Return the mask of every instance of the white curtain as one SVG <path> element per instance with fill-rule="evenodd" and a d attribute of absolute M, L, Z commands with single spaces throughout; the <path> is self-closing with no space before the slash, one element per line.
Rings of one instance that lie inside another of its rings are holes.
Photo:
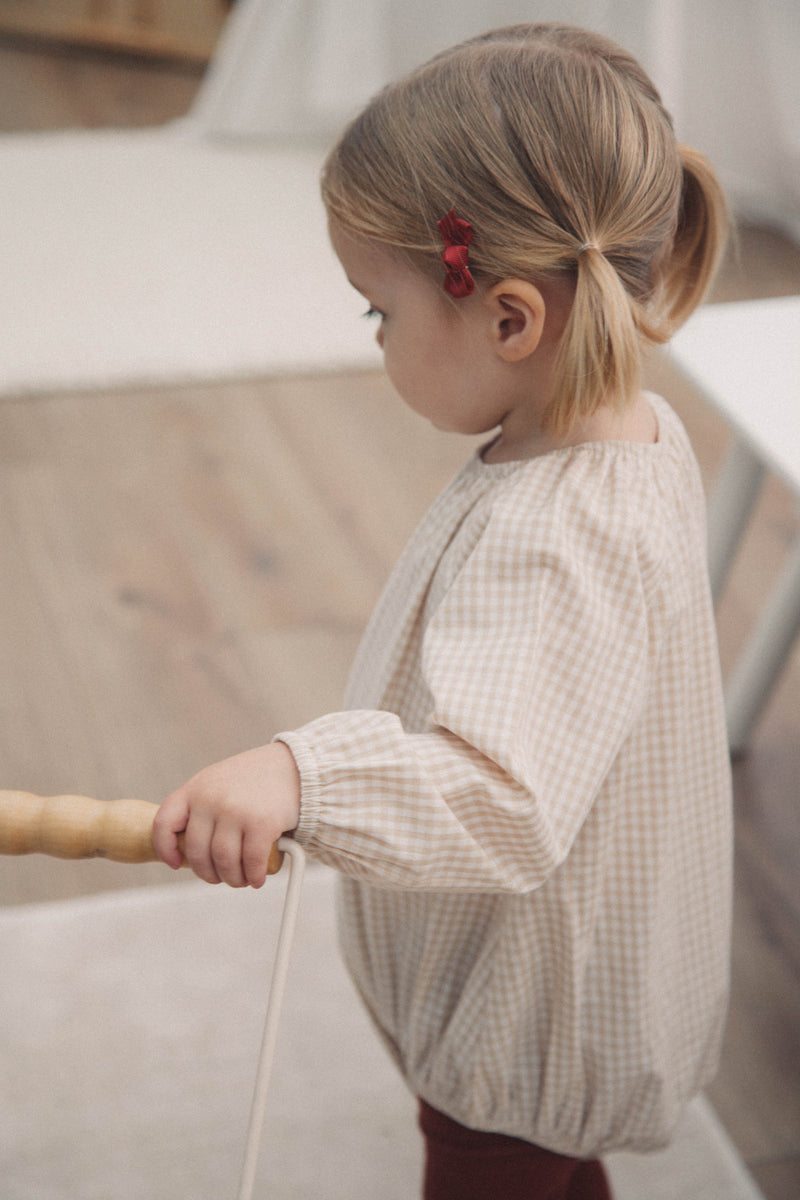
<path fill-rule="evenodd" d="M 382 84 L 456 41 L 489 28 L 529 20 L 563 20 L 605 32 L 634 53 L 650 71 L 675 116 L 679 135 L 710 154 L 737 205 L 747 215 L 776 221 L 800 236 L 800 0 L 481 0 L 259 0 L 238 0 L 190 118 L 208 135 L 285 140 L 327 141 Z"/>

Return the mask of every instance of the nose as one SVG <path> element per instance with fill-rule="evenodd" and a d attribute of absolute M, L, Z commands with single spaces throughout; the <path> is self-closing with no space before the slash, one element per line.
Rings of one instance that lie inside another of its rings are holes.
<path fill-rule="evenodd" d="M 376 331 L 375 338 L 376 342 L 381 349 L 383 349 L 384 341 L 384 337 L 382 328 L 380 328 Z"/>

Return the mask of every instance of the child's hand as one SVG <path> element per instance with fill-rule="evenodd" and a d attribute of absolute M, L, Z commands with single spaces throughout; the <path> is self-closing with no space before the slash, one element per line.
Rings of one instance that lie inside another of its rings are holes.
<path fill-rule="evenodd" d="M 156 816 L 153 829 L 153 844 L 159 859 L 175 869 L 183 863 L 177 843 L 177 834 L 185 831 L 185 860 L 202 880 L 213 884 L 224 882 L 233 887 L 251 886 L 258 888 L 264 884 L 270 848 L 280 836 L 296 828 L 300 811 L 300 779 L 293 757 L 285 743 L 274 743 L 235 756 L 204 769 L 165 799 Z"/>

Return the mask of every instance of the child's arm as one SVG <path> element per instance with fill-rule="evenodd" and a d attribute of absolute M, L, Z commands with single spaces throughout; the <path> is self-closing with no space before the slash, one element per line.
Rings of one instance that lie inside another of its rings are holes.
<path fill-rule="evenodd" d="M 265 881 L 270 848 L 283 834 L 296 829 L 300 811 L 300 781 L 293 756 L 285 744 L 275 743 L 245 752 L 204 769 L 166 799 L 157 813 L 153 828 L 153 844 L 159 858 L 174 869 L 182 863 L 176 834 L 185 831 L 185 858 L 196 874 L 208 883 L 224 882 L 234 887 L 250 886 L 261 887 Z"/>

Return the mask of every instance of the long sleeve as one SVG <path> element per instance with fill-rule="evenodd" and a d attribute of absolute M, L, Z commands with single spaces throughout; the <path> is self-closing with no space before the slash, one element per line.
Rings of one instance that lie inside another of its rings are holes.
<path fill-rule="evenodd" d="M 298 836 L 316 856 L 357 879 L 405 888 L 527 891 L 537 887 L 564 860 L 641 708 L 652 649 L 640 559 L 630 530 L 586 514 L 585 498 L 572 487 L 561 488 L 546 507 L 533 512 L 523 502 L 524 480 L 487 511 L 479 511 L 460 535 L 470 550 L 451 580 L 455 548 L 452 544 L 440 580 L 430 590 L 418 654 L 420 664 L 417 703 L 429 711 L 422 732 L 409 731 L 397 713 L 365 709 L 329 715 L 284 737 L 297 759 L 303 786 L 302 815 Z"/>

